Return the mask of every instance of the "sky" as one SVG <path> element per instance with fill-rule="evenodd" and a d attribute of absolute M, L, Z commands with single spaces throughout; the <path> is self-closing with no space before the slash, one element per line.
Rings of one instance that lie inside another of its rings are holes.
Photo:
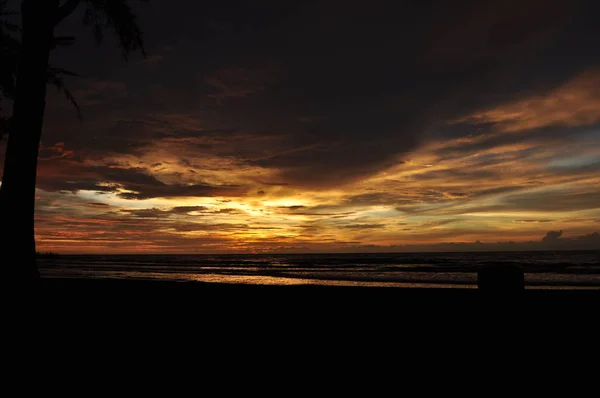
<path fill-rule="evenodd" d="M 101 45 L 95 44 L 92 30 L 82 25 L 83 7 L 57 27 L 57 35 L 75 35 L 75 45 L 53 51 L 50 64 L 81 74 L 66 81 L 82 110 L 82 122 L 63 95 L 49 86 L 37 181 L 36 236 L 38 250 L 65 253 L 241 253 L 600 249 L 600 25 L 596 22 L 600 3 L 586 0 L 416 1 L 222 1 L 154 0 L 145 4 L 131 0 L 145 37 L 146 57 L 134 52 L 126 61 L 109 31 Z"/>

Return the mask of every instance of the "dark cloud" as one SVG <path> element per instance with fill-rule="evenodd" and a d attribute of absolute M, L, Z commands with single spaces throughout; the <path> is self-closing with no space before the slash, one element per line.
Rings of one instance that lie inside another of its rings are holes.
<path fill-rule="evenodd" d="M 560 50 L 526 45 L 537 41 L 532 39 L 556 30 L 567 29 L 567 20 L 571 14 L 562 10 L 565 6 L 558 3 L 546 4 L 543 13 L 535 12 L 537 5 L 510 2 L 511 6 L 504 6 L 498 2 L 486 2 L 482 5 L 464 2 L 461 6 L 444 7 L 410 6 L 400 16 L 378 3 L 366 10 L 353 4 L 344 7 L 344 17 L 336 17 L 336 12 L 326 6 L 319 7 L 318 24 L 311 24 L 312 34 L 302 29 L 303 40 L 297 42 L 295 59 L 319 59 L 318 66 L 301 62 L 303 77 L 298 80 L 298 98 L 294 97 L 294 103 L 304 105 L 314 113 L 326 115 L 326 120 L 311 124 L 311 131 L 306 131 L 304 137 L 321 146 L 320 150 L 299 152 L 261 160 L 262 166 L 283 168 L 283 177 L 291 181 L 341 183 L 374 172 L 416 146 L 422 139 L 424 132 L 435 124 L 469 109 L 492 104 L 528 89 L 533 90 L 539 82 L 530 83 L 522 78 L 523 68 L 533 75 L 536 63 L 549 54 Z M 435 62 L 423 57 L 422 50 L 428 39 L 418 34 L 443 20 L 444 27 L 435 37 L 434 42 L 460 29 L 467 40 L 455 40 L 451 46 L 444 44 L 441 48 L 453 48 L 455 53 L 448 57 L 433 57 Z M 500 85 L 497 76 L 506 72 L 508 67 L 520 85 L 506 84 L 507 76 Z M 562 77 L 552 76 L 552 84 L 558 84 L 573 75 L 563 72 Z M 467 15 L 486 15 L 473 23 L 464 23 Z M 486 41 L 489 34 L 496 38 L 491 41 L 504 44 L 490 47 Z M 431 25 L 421 23 L 423 14 L 428 14 Z M 538 60 L 528 56 L 524 48 L 537 54 Z M 510 40 L 500 41 L 503 34 L 511 36 Z M 523 8 L 529 9 L 524 15 L 518 12 Z M 418 26 L 411 22 L 412 18 L 421 22 Z M 469 44 L 474 40 L 481 40 L 480 44 Z M 369 97 L 368 107 L 362 100 Z M 455 59 L 460 59 L 462 63 L 456 66 Z M 571 73 L 578 68 L 572 66 Z"/>
<path fill-rule="evenodd" d="M 205 206 L 177 206 L 168 211 L 171 213 L 178 214 L 187 214 L 191 212 L 204 212 L 208 210 L 209 208 Z"/>
<path fill-rule="evenodd" d="M 552 243 L 558 241 L 561 237 L 563 233 L 562 229 L 559 231 L 550 231 L 542 238 L 542 242 L 548 243 Z"/>
<path fill-rule="evenodd" d="M 300 205 L 297 205 L 293 206 L 281 206 L 277 208 L 287 210 L 293 211 L 301 209 L 305 209 L 306 207 L 307 206 Z"/>
<path fill-rule="evenodd" d="M 593 233 L 585 235 L 583 235 L 573 238 L 575 241 L 588 244 L 594 245 L 596 249 L 600 247 L 600 233 L 596 232 Z"/>
<path fill-rule="evenodd" d="M 124 64 L 111 34 L 100 48 L 93 44 L 93 33 L 80 25 L 82 13 L 58 26 L 57 35 L 76 36 L 74 47 L 53 52 L 51 63 L 83 75 L 66 81 L 82 107 L 83 122 L 77 121 L 73 108 L 52 89 L 48 94 L 38 176 L 38 225 L 48 239 L 117 240 L 133 239 L 143 245 L 166 247 L 183 238 L 193 250 L 222 249 L 239 233 L 238 246 L 251 247 L 252 231 L 285 229 L 286 238 L 260 234 L 261 244 L 308 239 L 295 247 L 315 248 L 322 242 L 353 250 L 366 242 L 419 239 L 424 242 L 464 238 L 482 243 L 429 246 L 434 249 L 531 248 L 594 246 L 598 234 L 573 238 L 560 234 L 521 244 L 491 244 L 482 240 L 498 231 L 498 240 L 518 229 L 522 239 L 545 225 L 557 230 L 562 219 L 559 212 L 586 211 L 577 217 L 598 217 L 597 153 L 600 101 L 596 88 L 600 79 L 600 25 L 596 22 L 600 4 L 594 0 L 493 0 L 325 1 L 226 0 L 218 2 L 192 2 L 185 0 L 155 0 L 134 5 L 145 35 L 147 59 L 135 54 Z M 87 195 L 71 195 L 83 190 L 116 195 L 124 199 L 230 196 L 231 205 L 181 206 L 170 208 L 124 209 L 95 202 Z M 569 223 L 569 228 L 589 232 L 593 219 Z M 276 226 L 257 224 L 256 213 L 271 218 Z M 277 198 L 306 206 L 269 206 Z M 453 217 L 475 212 L 478 217 Z M 487 219 L 484 211 L 499 214 Z M 409 233 L 392 229 L 402 225 Z"/>
<path fill-rule="evenodd" d="M 255 136 L 283 134 L 266 146 L 232 144 L 229 153 L 250 163 L 279 171 L 264 183 L 329 186 L 339 185 L 373 173 L 403 159 L 407 153 L 431 138 L 465 136 L 465 129 L 443 130 L 445 123 L 483 108 L 488 108 L 527 93 L 547 92 L 600 61 L 596 46 L 600 35 L 594 18 L 597 2 L 582 0 L 572 2 L 531 0 L 392 2 L 375 0 L 366 7 L 361 1 L 338 2 L 306 1 L 297 3 L 268 1 L 197 4 L 180 0 L 158 1 L 139 9 L 149 53 L 157 55 L 153 68 L 117 67 L 118 54 L 112 55 L 109 46 L 89 46 L 89 38 L 73 20 L 59 28 L 79 38 L 73 50 L 54 54 L 56 64 L 74 69 L 94 78 L 74 82 L 75 89 L 87 103 L 83 110 L 87 120 L 81 125 L 66 122 L 66 116 L 51 115 L 47 125 L 47 136 L 77 143 L 76 149 L 94 147 L 93 152 L 138 153 L 162 134 L 182 138 L 203 130 L 244 130 Z M 198 121 L 194 128 L 181 121 L 165 120 L 155 115 L 174 110 Z M 199 142 L 195 148 L 198 156 L 215 147 Z"/>
<path fill-rule="evenodd" d="M 229 186 L 217 187 L 209 185 L 195 184 L 197 185 L 190 185 L 172 184 L 174 185 L 163 184 L 163 185 L 154 189 L 143 189 L 142 191 L 130 193 L 126 192 L 121 192 L 117 195 L 125 199 L 146 199 L 158 197 L 200 197 L 223 196 L 237 196 L 242 194 L 238 190 L 236 193 L 237 186 Z"/>
<path fill-rule="evenodd" d="M 84 205 L 90 207 L 103 208 L 110 207 L 110 205 L 105 203 L 93 202 L 89 202 L 91 203 L 87 203 Z"/>
<path fill-rule="evenodd" d="M 127 168 L 104 166 L 84 166 L 72 171 L 77 173 L 72 174 L 68 180 L 63 177 L 41 178 L 37 187 L 46 191 L 67 191 L 76 192 L 80 190 L 85 190 L 105 192 L 112 192 L 125 199 L 146 199 L 158 197 L 200 197 L 223 196 L 238 196 L 243 194 L 243 190 L 240 186 L 232 185 L 222 185 L 218 186 L 206 184 L 167 184 L 159 180 L 142 168 Z"/>
<path fill-rule="evenodd" d="M 290 185 L 288 183 L 280 182 L 273 182 L 259 181 L 261 184 L 273 186 L 286 186 Z"/>
<path fill-rule="evenodd" d="M 223 208 L 225 209 L 220 209 L 213 212 L 211 213 L 218 214 L 242 214 L 245 212 L 243 211 L 238 209 L 228 208 Z"/>
<path fill-rule="evenodd" d="M 355 245 L 351 247 L 342 248 L 341 252 L 374 252 L 378 253 L 385 252 L 456 252 L 489 251 L 495 252 L 506 251 L 536 251 L 559 250 L 598 250 L 600 247 L 600 233 L 594 231 L 594 233 L 566 238 L 558 238 L 547 241 L 542 240 L 534 241 L 517 242 L 513 241 L 487 242 L 478 240 L 471 242 L 448 242 L 433 244 L 421 244 L 391 245 L 387 246 L 381 245 Z"/>
<path fill-rule="evenodd" d="M 216 71 L 215 75 L 205 77 L 204 81 L 210 85 L 217 89 L 217 93 L 208 96 L 215 98 L 220 105 L 226 98 L 242 98 L 265 89 L 267 85 L 273 82 L 276 71 L 274 67 L 254 68 L 239 68 L 223 68 Z"/>

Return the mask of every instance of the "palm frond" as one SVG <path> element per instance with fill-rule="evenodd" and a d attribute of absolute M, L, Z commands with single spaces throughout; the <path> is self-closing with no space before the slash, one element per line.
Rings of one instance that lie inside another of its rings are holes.
<path fill-rule="evenodd" d="M 85 11 L 83 21 L 84 25 L 91 26 L 96 40 L 99 44 L 103 41 L 105 29 L 112 29 L 119 41 L 123 57 L 127 60 L 130 53 L 139 49 L 144 57 L 145 53 L 142 32 L 137 22 L 137 18 L 128 3 L 124 0 L 87 0 L 87 7 Z M 146 2 L 149 0 L 142 0 L 141 1 Z"/>
<path fill-rule="evenodd" d="M 82 115 L 81 110 L 74 96 L 66 86 L 64 81 L 62 77 L 66 75 L 67 76 L 79 76 L 77 73 L 59 68 L 48 67 L 47 82 L 52 85 L 65 95 L 68 101 L 75 107 L 77 114 L 78 119 L 81 121 L 82 119 Z"/>
<path fill-rule="evenodd" d="M 81 2 L 81 0 L 66 0 L 62 5 L 58 7 L 55 18 L 55 24 L 57 24 L 70 15 L 75 11 Z"/>

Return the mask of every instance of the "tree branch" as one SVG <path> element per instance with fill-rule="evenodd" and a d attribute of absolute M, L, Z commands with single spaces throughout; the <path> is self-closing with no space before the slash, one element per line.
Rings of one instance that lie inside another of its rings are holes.
<path fill-rule="evenodd" d="M 55 26 L 59 23 L 64 19 L 73 13 L 77 7 L 81 2 L 81 0 L 67 0 L 64 4 L 57 9 L 55 21 Z"/>

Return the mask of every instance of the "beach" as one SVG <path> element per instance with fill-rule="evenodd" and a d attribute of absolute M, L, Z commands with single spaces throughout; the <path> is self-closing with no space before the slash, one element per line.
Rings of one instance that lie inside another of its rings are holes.
<path fill-rule="evenodd" d="M 519 315 L 531 317 L 550 315 L 555 316 L 577 316 L 591 310 L 596 312 L 600 296 L 600 289 L 526 289 L 517 291 L 491 292 L 469 288 L 412 288 L 308 285 L 263 285 L 151 280 L 42 278 L 39 282 L 40 304 L 48 311 L 85 314 L 87 309 L 97 314 L 101 313 L 117 316 L 163 317 L 178 316 L 203 318 L 228 322 L 235 317 L 253 322 L 259 319 L 266 323 L 304 320 L 311 322 L 330 324 L 336 321 L 369 320 L 373 322 L 394 322 L 400 319 L 460 318 L 464 320 Z"/>
<path fill-rule="evenodd" d="M 477 289 L 353 287 L 310 285 L 287 286 L 111 279 L 41 278 L 36 300 L 27 300 L 27 311 L 18 308 L 30 323 L 33 318 L 36 345 L 53 358 L 76 357 L 83 364 L 91 364 L 97 361 L 126 370 L 132 362 L 135 366 L 167 368 L 172 366 L 207 369 L 210 374 L 282 374 L 294 368 L 294 383 L 304 383 L 304 372 L 334 373 L 349 366 L 365 370 L 376 364 L 392 370 L 437 366 L 438 360 L 466 360 L 492 364 L 499 358 L 515 359 L 539 354 L 553 355 L 560 346 L 573 348 L 573 342 L 590 348 L 596 339 L 596 317 L 600 294 L 599 290 L 529 290 L 491 294 Z"/>

